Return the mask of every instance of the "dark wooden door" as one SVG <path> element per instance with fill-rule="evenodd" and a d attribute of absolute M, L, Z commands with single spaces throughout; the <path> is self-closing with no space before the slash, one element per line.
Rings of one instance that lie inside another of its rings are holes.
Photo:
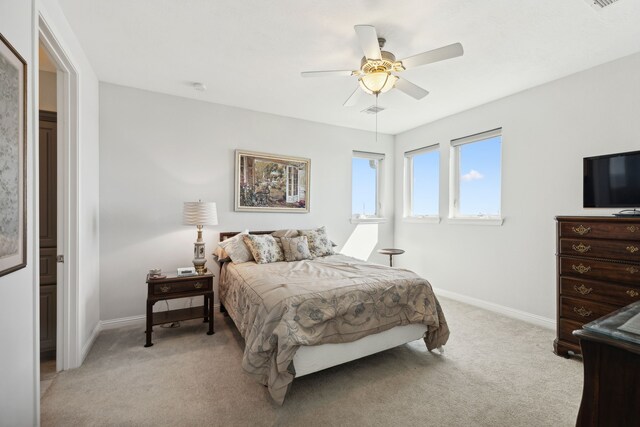
<path fill-rule="evenodd" d="M 39 134 L 39 215 L 40 237 L 40 341 L 41 353 L 51 353 L 55 351 L 56 345 L 56 327 L 57 321 L 56 306 L 56 265 L 57 243 L 57 122 L 56 113 L 40 111 Z"/>

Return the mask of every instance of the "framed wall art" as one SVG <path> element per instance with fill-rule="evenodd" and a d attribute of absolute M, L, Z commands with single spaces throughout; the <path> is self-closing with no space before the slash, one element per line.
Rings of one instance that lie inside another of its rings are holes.
<path fill-rule="evenodd" d="M 309 213 L 310 167 L 310 159 L 236 150 L 235 161 L 235 210 L 249 212 L 290 212 Z"/>
<path fill-rule="evenodd" d="M 25 61 L 4 37 L 0 33 L 0 276 L 13 272 L 26 266 L 26 134 L 26 99 L 27 66 Z"/>

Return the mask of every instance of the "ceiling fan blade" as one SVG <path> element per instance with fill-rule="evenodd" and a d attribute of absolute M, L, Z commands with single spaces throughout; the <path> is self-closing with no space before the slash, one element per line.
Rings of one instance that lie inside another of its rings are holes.
<path fill-rule="evenodd" d="M 326 77 L 347 76 L 351 76 L 354 72 L 350 70 L 329 70 L 327 71 L 313 71 L 301 72 L 301 77 Z"/>
<path fill-rule="evenodd" d="M 355 90 L 350 96 L 344 103 L 343 106 L 346 107 L 350 107 L 355 105 L 363 92 L 358 85 Z"/>
<path fill-rule="evenodd" d="M 409 57 L 401 61 L 404 67 L 407 69 L 440 61 L 460 56 L 464 53 L 462 45 L 458 42 L 453 44 L 449 45 Z"/>
<path fill-rule="evenodd" d="M 354 28 L 356 32 L 365 57 L 368 59 L 381 59 L 381 55 L 378 38 L 375 27 L 370 25 L 355 25 Z"/>
<path fill-rule="evenodd" d="M 428 91 L 412 83 L 405 79 L 399 78 L 395 83 L 394 88 L 395 88 L 416 99 L 419 100 L 428 95 Z"/>

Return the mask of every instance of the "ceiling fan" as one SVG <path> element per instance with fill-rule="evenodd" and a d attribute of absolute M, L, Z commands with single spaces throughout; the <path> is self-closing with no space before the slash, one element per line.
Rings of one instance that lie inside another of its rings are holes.
<path fill-rule="evenodd" d="M 301 73 L 302 77 L 358 76 L 359 86 L 343 104 L 346 107 L 354 105 L 361 93 L 360 89 L 369 94 L 378 95 L 395 88 L 418 100 L 426 96 L 428 91 L 394 74 L 411 68 L 464 55 L 461 43 L 456 43 L 422 53 L 397 61 L 394 55 L 390 52 L 382 50 L 387 40 L 378 37 L 375 27 L 370 25 L 356 25 L 354 27 L 364 54 L 359 70 L 306 71 Z"/>

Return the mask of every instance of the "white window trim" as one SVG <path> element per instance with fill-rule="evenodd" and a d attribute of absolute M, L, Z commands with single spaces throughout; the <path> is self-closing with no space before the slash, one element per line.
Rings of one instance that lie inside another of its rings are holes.
<path fill-rule="evenodd" d="M 414 156 L 433 151 L 439 151 L 440 145 L 438 144 L 434 144 L 424 147 L 408 151 L 404 153 L 404 172 L 403 213 L 403 221 L 409 223 L 440 223 L 440 217 L 439 213 L 435 215 L 412 215 L 413 201 L 413 163 L 412 159 Z M 439 200 L 440 196 L 438 191 L 438 210 L 439 212 L 440 205 Z M 438 190 L 440 187 L 440 180 L 438 180 Z M 438 170 L 438 176 L 440 171 Z"/>
<path fill-rule="evenodd" d="M 459 178 L 460 174 L 459 165 L 459 148 L 463 145 L 480 141 L 498 136 L 502 136 L 502 127 L 452 140 L 450 150 L 450 166 L 449 171 L 450 173 L 449 216 L 446 223 L 458 224 L 481 225 L 494 225 L 501 226 L 504 221 L 502 214 L 502 188 L 500 198 L 500 215 L 494 216 L 487 215 L 485 216 L 467 216 L 458 214 L 459 186 Z M 502 187 L 502 164 L 500 169 L 501 175 L 500 183 Z M 501 155 L 501 163 L 502 161 L 502 153 Z"/>
<path fill-rule="evenodd" d="M 453 217 L 447 218 L 447 223 L 454 224 L 480 225 L 497 226 L 501 226 L 504 222 L 504 218 L 492 216 L 478 216 L 476 217 Z"/>
<path fill-rule="evenodd" d="M 383 223 L 387 223 L 389 219 L 382 217 L 368 217 L 360 218 L 356 217 L 352 217 L 349 219 L 351 224 L 368 224 L 375 223 L 373 224 Z"/>
<path fill-rule="evenodd" d="M 350 221 L 352 223 L 384 223 L 388 221 L 384 215 L 383 203 L 384 195 L 384 177 L 385 153 L 377 153 L 354 150 L 352 153 L 352 160 L 354 157 L 374 160 L 378 160 L 378 166 L 376 176 L 376 214 L 372 216 L 357 216 L 352 214 Z M 353 188 L 352 186 L 351 200 L 353 201 Z M 351 172 L 353 178 L 353 168 Z"/>

